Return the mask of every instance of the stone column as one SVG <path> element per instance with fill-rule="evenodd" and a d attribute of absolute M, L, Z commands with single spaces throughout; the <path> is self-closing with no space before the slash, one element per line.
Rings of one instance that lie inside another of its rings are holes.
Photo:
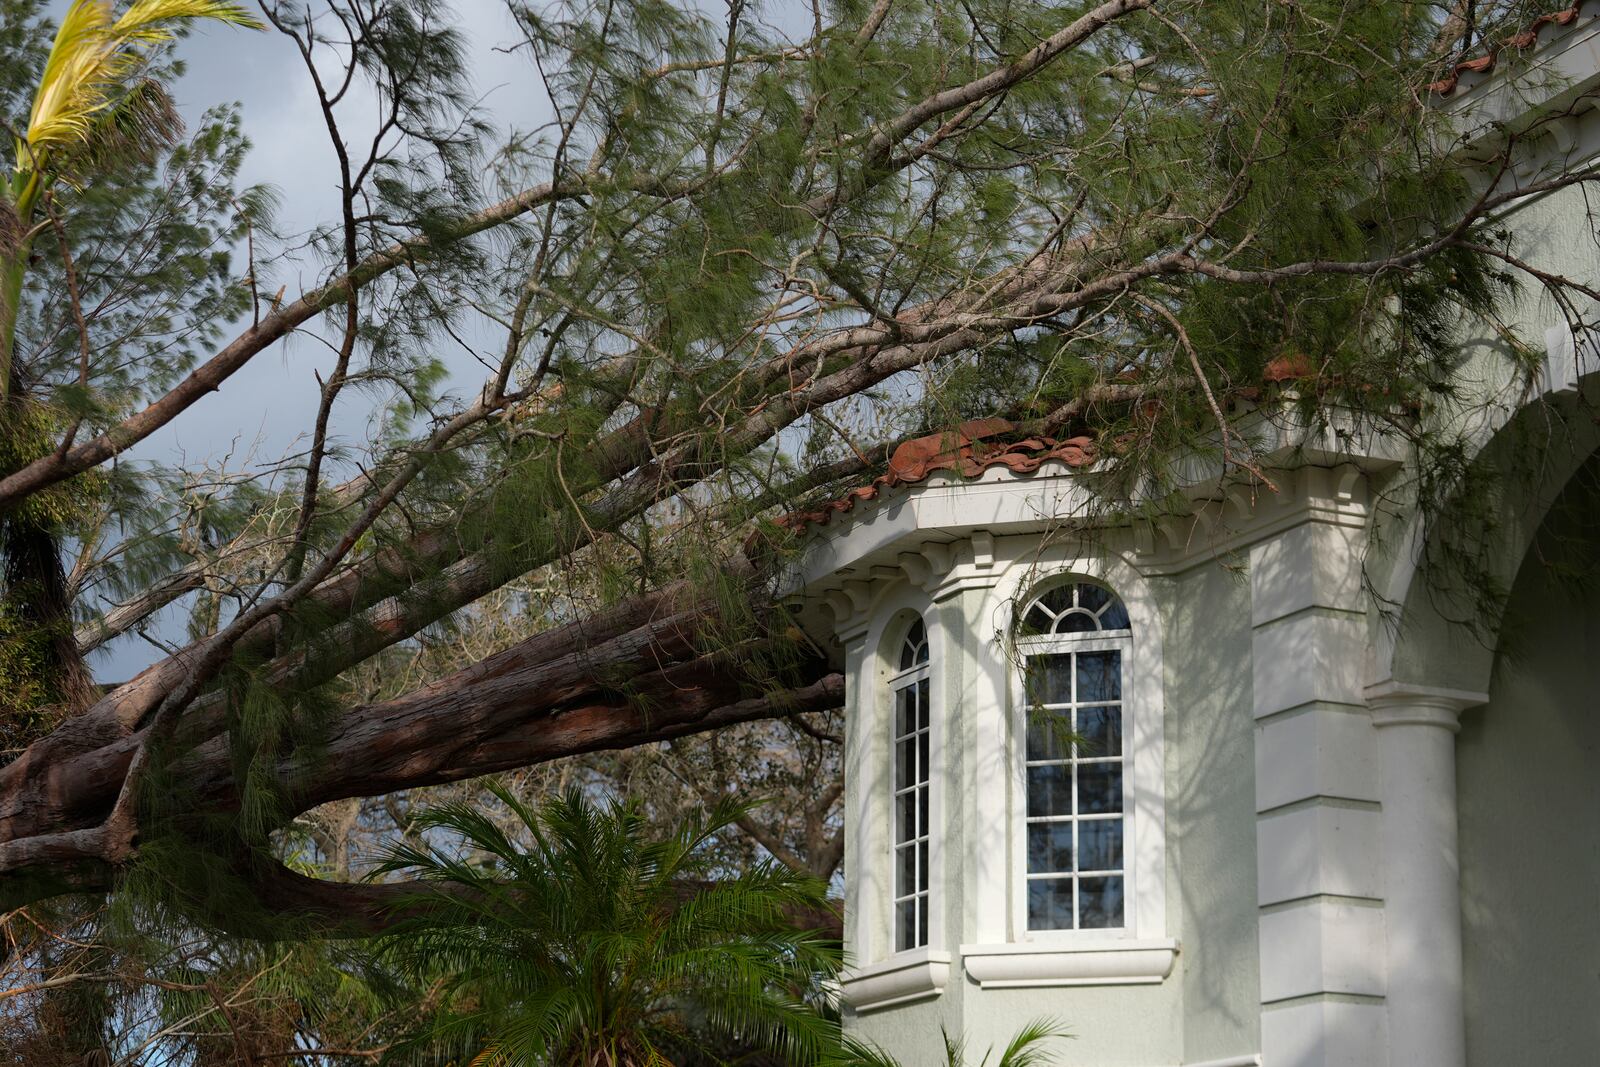
<path fill-rule="evenodd" d="M 1486 702 L 1486 695 L 1387 683 L 1369 689 L 1367 695 L 1378 737 L 1380 793 L 1383 816 L 1380 846 L 1387 931 L 1386 958 L 1391 1064 L 1398 1067 L 1465 1067 L 1462 947 L 1454 744 L 1460 710 Z"/>
<path fill-rule="evenodd" d="M 1267 1067 L 1380 1067 L 1388 1061 L 1383 960 L 1385 915 L 1381 897 L 1379 789 L 1374 731 L 1361 686 L 1365 665 L 1367 619 L 1360 570 L 1366 516 L 1359 485 L 1319 471 L 1303 471 L 1296 476 L 1298 522 L 1251 546 L 1250 559 L 1256 770 L 1257 842 L 1262 1063 Z"/>

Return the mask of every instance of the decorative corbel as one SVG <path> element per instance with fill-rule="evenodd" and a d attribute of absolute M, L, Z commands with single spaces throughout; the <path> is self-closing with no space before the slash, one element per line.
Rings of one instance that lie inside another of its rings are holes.
<path fill-rule="evenodd" d="M 933 574 L 933 569 L 928 560 L 924 555 L 912 552 L 898 554 L 897 561 L 901 569 L 910 583 L 920 588 L 925 588 Z"/>
<path fill-rule="evenodd" d="M 973 554 L 973 566 L 975 570 L 983 571 L 991 569 L 994 565 L 994 537 L 989 531 L 977 530 L 972 533 L 970 538 Z"/>

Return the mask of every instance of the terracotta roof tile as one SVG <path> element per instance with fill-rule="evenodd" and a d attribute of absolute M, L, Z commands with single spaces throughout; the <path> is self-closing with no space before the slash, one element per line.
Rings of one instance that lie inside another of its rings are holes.
<path fill-rule="evenodd" d="M 1075 468 L 1091 464 L 1097 456 L 1093 439 L 1083 436 L 1064 439 L 1033 435 L 1006 441 L 1004 436 L 1017 432 L 1016 425 L 1005 419 L 991 418 L 968 421 L 953 429 L 905 441 L 897 447 L 884 474 L 815 510 L 791 513 L 779 519 L 779 524 L 801 533 L 810 525 L 824 525 L 835 515 L 851 511 L 860 502 L 876 499 L 889 489 L 924 482 L 936 471 L 952 471 L 965 478 L 974 478 L 991 468 L 1004 467 L 1017 474 L 1032 473 L 1051 460 Z"/>
<path fill-rule="evenodd" d="M 1456 89 L 1462 73 L 1486 73 L 1493 70 L 1501 52 L 1507 49 L 1522 51 L 1537 45 L 1539 32 L 1546 26 L 1568 26 L 1579 18 L 1583 0 L 1575 0 L 1568 7 L 1539 16 L 1523 31 L 1490 46 L 1484 55 L 1456 63 L 1446 77 L 1424 87 L 1429 91 L 1447 96 Z"/>
<path fill-rule="evenodd" d="M 1267 363 L 1262 372 L 1262 378 L 1265 383 L 1279 383 L 1314 377 L 1318 374 L 1317 369 L 1305 354 L 1291 354 L 1274 358 Z"/>

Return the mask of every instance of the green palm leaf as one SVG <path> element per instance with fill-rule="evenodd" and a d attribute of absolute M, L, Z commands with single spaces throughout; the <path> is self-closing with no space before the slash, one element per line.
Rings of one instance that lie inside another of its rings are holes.
<path fill-rule="evenodd" d="M 715 1040 L 813 1062 L 837 1041 L 837 1026 L 814 1011 L 804 994 L 839 969 L 839 946 L 791 918 L 827 907 L 824 886 L 773 863 L 723 877 L 711 866 L 708 846 L 744 809 L 727 803 L 664 832 L 653 827 L 633 804 L 595 805 L 574 789 L 533 810 L 501 787 L 491 789 L 509 819 L 466 805 L 447 805 L 430 811 L 420 822 L 423 843 L 397 846 L 379 870 L 420 880 L 430 907 L 414 911 L 377 949 L 382 957 L 420 979 L 444 981 L 453 1009 L 418 1041 L 455 1047 L 471 1062 L 509 1065 L 614 1063 L 621 1067 L 669 1064 Z"/>

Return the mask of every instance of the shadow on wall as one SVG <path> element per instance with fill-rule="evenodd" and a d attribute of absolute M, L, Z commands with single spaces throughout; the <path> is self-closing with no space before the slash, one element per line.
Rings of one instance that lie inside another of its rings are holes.
<path fill-rule="evenodd" d="M 1465 714 L 1457 746 L 1468 1054 L 1469 1067 L 1524 1063 L 1550 1067 L 1590 1067 L 1600 1046 L 1600 831 L 1600 535 L 1600 459 L 1599 452 L 1578 469 L 1548 514 L 1519 571 L 1503 620 L 1488 705 Z"/>
<path fill-rule="evenodd" d="M 1174 977 L 1183 981 L 1185 1059 L 1199 1061 L 1260 1048 L 1256 893 L 1254 751 L 1251 681 L 1251 587 L 1240 558 L 1203 566 L 1162 582 L 1161 601 L 1165 606 L 1166 726 L 1169 930 L 1183 942 Z"/>

